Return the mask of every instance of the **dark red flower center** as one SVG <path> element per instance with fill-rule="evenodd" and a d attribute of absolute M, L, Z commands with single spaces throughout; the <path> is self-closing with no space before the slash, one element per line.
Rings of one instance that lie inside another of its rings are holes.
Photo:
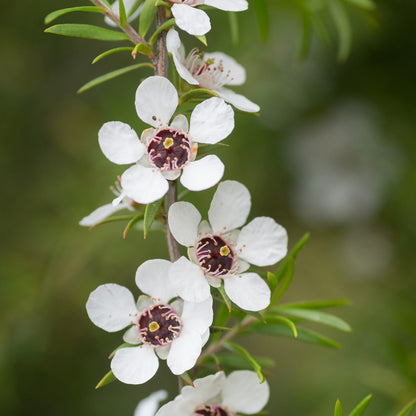
<path fill-rule="evenodd" d="M 162 346 L 170 344 L 175 338 L 179 336 L 182 326 L 180 318 L 176 312 L 168 305 L 154 305 L 143 311 L 138 320 L 139 332 L 144 343 L 156 346 Z"/>
<path fill-rule="evenodd" d="M 194 415 L 209 416 L 229 416 L 230 414 L 225 410 L 222 407 L 214 405 L 205 405 L 198 407 L 195 411 Z"/>
<path fill-rule="evenodd" d="M 235 260 L 235 256 L 231 247 L 221 237 L 214 235 L 206 236 L 199 240 L 195 248 L 196 250 L 196 254 L 199 264 L 204 271 L 206 273 L 211 276 L 220 277 L 230 273 L 234 265 Z"/>
<path fill-rule="evenodd" d="M 164 170 L 175 170 L 183 168 L 187 162 L 191 160 L 191 144 L 186 134 L 182 133 L 175 129 L 170 129 L 166 128 L 158 131 L 149 141 L 147 149 L 150 160 L 157 168 Z"/>

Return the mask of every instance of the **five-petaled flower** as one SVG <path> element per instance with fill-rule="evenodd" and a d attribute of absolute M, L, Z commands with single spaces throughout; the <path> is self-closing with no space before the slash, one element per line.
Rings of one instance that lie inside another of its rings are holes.
<path fill-rule="evenodd" d="M 266 404 L 269 398 L 269 387 L 267 381 L 260 383 L 258 376 L 255 372 L 246 370 L 232 372 L 227 378 L 222 371 L 194 381 L 195 387 L 185 386 L 177 397 L 172 401 L 161 407 L 155 416 L 233 416 L 238 413 L 251 415 L 260 412 Z"/>
<path fill-rule="evenodd" d="M 245 186 L 236 181 L 225 181 L 220 183 L 214 195 L 208 213 L 209 223 L 201 220 L 201 215 L 193 204 L 182 201 L 174 203 L 170 208 L 168 214 L 168 222 L 170 230 L 177 241 L 188 248 L 189 260 L 183 257 L 176 261 L 170 270 L 172 283 L 176 286 L 179 296 L 188 301 L 199 302 L 210 296 L 209 285 L 220 287 L 223 280 L 225 292 L 234 303 L 245 310 L 257 311 L 266 308 L 270 302 L 270 288 L 256 272 L 244 273 L 251 265 L 266 266 L 271 265 L 282 259 L 287 254 L 287 234 L 285 229 L 269 217 L 257 217 L 240 230 L 237 229 L 245 224 L 251 207 L 251 200 L 249 192 Z"/>
<path fill-rule="evenodd" d="M 134 416 L 155 416 L 160 404 L 160 402 L 166 399 L 168 395 L 167 391 L 163 390 L 159 390 L 151 394 L 147 397 L 139 402 L 134 412 Z"/>
<path fill-rule="evenodd" d="M 171 301 L 178 295 L 169 278 L 169 270 L 173 264 L 166 260 L 153 259 L 145 262 L 136 271 L 136 284 L 142 291 L 150 296 L 141 295 L 136 304 L 130 291 L 125 287 L 115 284 L 106 284 L 100 286 L 90 294 L 86 307 L 89 317 L 95 325 L 109 332 L 114 332 L 130 326 L 123 336 L 124 341 L 135 346 L 118 349 L 111 362 L 111 368 L 116 378 L 127 384 L 142 384 L 149 380 L 157 371 L 159 364 L 158 358 L 167 359 L 167 365 L 175 375 L 179 375 L 193 367 L 200 354 L 202 347 L 209 338 L 209 327 L 212 323 L 213 315 L 211 297 L 201 303 L 195 303 L 179 300 Z"/>
<path fill-rule="evenodd" d="M 172 3 L 171 12 L 175 18 L 175 22 L 178 27 L 192 35 L 201 36 L 210 31 L 211 27 L 210 20 L 207 14 L 202 10 L 195 8 L 195 6 L 202 5 L 210 6 L 221 10 L 237 12 L 246 10 L 248 8 L 248 4 L 247 0 L 167 0 Z"/>
<path fill-rule="evenodd" d="M 226 138 L 234 128 L 234 114 L 232 107 L 219 98 L 213 97 L 197 105 L 191 115 L 189 128 L 187 118 L 183 115 L 178 115 L 168 124 L 178 105 L 178 92 L 168 79 L 158 76 L 151 76 L 141 83 L 136 92 L 136 110 L 139 118 L 154 127 L 143 131 L 140 141 L 134 130 L 127 124 L 118 121 L 106 122 L 99 131 L 99 145 L 105 156 L 114 163 L 121 165 L 135 163 L 121 175 L 121 184 L 124 194 L 138 203 L 147 204 L 160 199 L 168 191 L 168 180 L 175 180 L 181 175 L 180 180 L 183 186 L 192 191 L 200 191 L 212 187 L 223 177 L 224 165 L 217 156 L 211 154 L 195 161 L 198 143 L 215 144 Z"/>
<path fill-rule="evenodd" d="M 180 40 L 178 33 L 172 28 L 167 35 L 167 51 L 172 54 L 173 60 L 178 73 L 187 83 L 211 90 L 215 92 L 222 98 L 233 105 L 240 110 L 253 113 L 259 111 L 261 107 L 249 100 L 244 96 L 224 87 L 225 85 L 230 86 L 235 86 L 242 85 L 246 79 L 246 70 L 232 58 L 222 52 L 204 53 L 199 53 L 197 49 L 193 49 L 186 57 L 184 47 Z"/>

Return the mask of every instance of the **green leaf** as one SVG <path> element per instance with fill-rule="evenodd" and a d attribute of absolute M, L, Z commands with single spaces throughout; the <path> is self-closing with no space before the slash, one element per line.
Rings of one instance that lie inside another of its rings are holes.
<path fill-rule="evenodd" d="M 203 36 L 195 36 L 195 38 L 196 38 L 202 43 L 206 46 L 208 46 L 207 44 L 207 40 L 205 35 L 201 35 Z"/>
<path fill-rule="evenodd" d="M 144 238 L 146 238 L 151 227 L 158 213 L 163 200 L 164 199 L 160 199 L 160 200 L 153 203 L 147 205 L 145 210 L 144 219 Z"/>
<path fill-rule="evenodd" d="M 157 29 L 152 35 L 149 41 L 149 42 L 152 46 L 153 44 L 157 39 L 158 35 L 164 30 L 166 30 L 175 25 L 175 19 L 173 18 L 171 18 L 158 27 Z"/>
<path fill-rule="evenodd" d="M 123 29 L 127 23 L 127 17 L 125 8 L 123 0 L 118 0 L 119 6 L 119 13 L 120 25 Z"/>
<path fill-rule="evenodd" d="M 339 61 L 345 61 L 348 56 L 350 52 L 352 39 L 352 34 L 351 25 L 348 16 L 344 6 L 340 0 L 331 0 L 329 3 L 329 9 L 331 13 L 334 20 L 335 25 L 337 29 L 339 41 L 338 56 Z"/>
<path fill-rule="evenodd" d="M 60 9 L 50 13 L 45 17 L 44 22 L 45 24 L 49 24 L 53 21 L 59 17 L 68 13 L 77 12 L 88 12 L 103 13 L 105 9 L 101 7 L 91 6 L 82 6 L 80 7 L 76 7 Z"/>
<path fill-rule="evenodd" d="M 123 233 L 123 237 L 125 240 L 130 230 L 133 226 L 136 223 L 140 220 L 142 219 L 144 214 L 140 214 L 138 215 L 137 215 L 131 219 L 125 228 L 124 232 Z"/>
<path fill-rule="evenodd" d="M 145 0 L 142 10 L 139 17 L 139 35 L 143 38 L 144 38 L 148 31 L 152 23 L 156 10 L 155 4 L 155 0 Z"/>
<path fill-rule="evenodd" d="M 239 29 L 238 24 L 237 13 L 233 12 L 228 13 L 231 36 L 231 37 L 233 44 L 237 44 L 239 40 Z"/>
<path fill-rule="evenodd" d="M 107 41 L 118 41 L 129 40 L 129 36 L 123 32 L 119 32 L 96 26 L 84 24 L 62 24 L 58 25 L 55 25 L 44 30 L 47 33 L 51 33 L 65 36 L 86 38 Z"/>
<path fill-rule="evenodd" d="M 290 285 L 292 281 L 294 273 L 294 258 L 290 255 L 285 262 L 281 267 L 276 275 L 277 281 L 282 282 L 278 288 L 272 296 L 271 300 L 270 305 L 274 305 L 284 294 Z"/>
<path fill-rule="evenodd" d="M 101 0 L 101 2 L 105 4 L 110 10 L 112 9 L 110 3 L 109 4 L 108 0 Z"/>
<path fill-rule="evenodd" d="M 347 305 L 350 303 L 348 299 L 336 299 L 332 300 L 314 301 L 304 302 L 300 302 L 284 304 L 280 305 L 282 307 L 288 308 L 311 309 L 322 309 L 338 307 Z"/>
<path fill-rule="evenodd" d="M 334 416 L 343 416 L 343 412 L 340 401 L 339 400 L 338 398 L 335 406 L 335 409 Z"/>
<path fill-rule="evenodd" d="M 198 146 L 198 156 L 200 156 L 210 153 L 208 154 L 212 154 L 212 152 L 214 152 L 219 149 L 222 149 L 230 147 L 230 145 L 223 143 L 217 143 L 212 145 L 210 144 L 199 143 Z"/>
<path fill-rule="evenodd" d="M 252 2 L 256 13 L 258 25 L 259 26 L 260 36 L 263 42 L 267 40 L 269 32 L 269 17 L 267 1 L 265 0 L 253 0 Z"/>
<path fill-rule="evenodd" d="M 278 281 L 276 275 L 270 272 L 267 273 L 268 282 L 271 293 L 274 293 L 278 285 Z"/>
<path fill-rule="evenodd" d="M 121 47 L 117 48 L 114 48 L 106 51 L 97 56 L 92 62 L 92 64 L 94 64 L 99 61 L 105 57 L 118 52 L 128 51 L 132 51 L 134 49 L 131 47 Z"/>
<path fill-rule="evenodd" d="M 374 11 L 376 8 L 376 6 L 372 0 L 343 0 L 346 2 L 350 4 L 358 7 L 362 9 L 370 11 Z"/>
<path fill-rule="evenodd" d="M 362 416 L 364 413 L 369 404 L 370 400 L 372 399 L 372 395 L 370 394 L 361 401 L 354 409 L 349 415 L 350 416 Z"/>
<path fill-rule="evenodd" d="M 230 313 L 225 303 L 221 303 L 216 314 L 216 317 L 214 323 L 215 326 L 225 326 L 229 318 L 230 314 Z M 218 339 L 220 334 L 217 333 L 213 335 L 212 342 L 215 343 Z"/>
<path fill-rule="evenodd" d="M 289 328 L 293 333 L 294 338 L 298 338 L 298 334 L 296 326 L 293 321 L 287 318 L 280 316 L 273 316 L 267 315 L 263 317 L 266 321 L 266 326 L 268 323 L 277 324 L 281 324 Z"/>
<path fill-rule="evenodd" d="M 119 221 L 130 220 L 134 217 L 130 215 L 126 216 L 128 215 L 124 216 L 119 216 L 107 218 L 103 220 L 98 223 L 94 224 L 93 226 L 89 227 L 90 230 L 100 225 L 107 223 Z"/>
<path fill-rule="evenodd" d="M 306 329 L 297 327 L 298 336 L 295 340 L 337 349 L 340 348 L 340 344 L 333 340 L 325 336 L 311 330 Z M 274 336 L 278 336 L 285 337 L 293 339 L 293 334 L 292 330 L 285 326 L 278 324 L 273 324 L 263 325 L 260 323 L 255 323 L 248 328 L 246 332 L 256 332 Z"/>
<path fill-rule="evenodd" d="M 195 88 L 180 96 L 179 101 L 179 105 L 181 105 L 190 100 L 195 98 L 199 98 L 204 97 L 208 95 L 212 97 L 218 97 L 217 93 L 211 90 L 202 88 Z"/>
<path fill-rule="evenodd" d="M 226 367 L 231 370 L 238 369 L 247 369 L 251 370 L 252 368 L 251 364 L 248 363 L 247 360 L 238 355 L 224 353 L 226 354 L 211 354 L 204 356 L 200 363 L 201 364 L 206 365 L 208 360 L 213 362 L 213 369 L 220 371 L 222 367 Z M 267 357 L 255 357 L 256 362 L 260 365 L 262 369 L 271 367 L 275 365 L 274 361 Z"/>
<path fill-rule="evenodd" d="M 225 290 L 223 284 L 221 284 L 221 286 L 217 288 L 217 289 L 221 295 L 222 298 L 229 312 L 231 312 L 232 308 L 232 305 L 231 300 L 230 300 L 225 292 Z"/>
<path fill-rule="evenodd" d="M 189 372 L 185 372 L 180 375 L 180 376 L 184 381 L 187 385 L 189 385 L 193 387 L 195 387 L 192 379 L 188 373 Z"/>
<path fill-rule="evenodd" d="M 298 254 L 305 245 L 309 239 L 310 237 L 310 233 L 305 233 L 301 238 L 296 244 L 292 250 L 290 251 L 289 256 L 296 258 Z"/>
<path fill-rule="evenodd" d="M 312 33 L 312 24 L 311 15 L 309 11 L 306 7 L 301 7 L 302 32 L 302 36 L 300 50 L 299 54 L 301 59 L 304 59 L 307 55 L 309 51 L 311 43 Z"/>
<path fill-rule="evenodd" d="M 132 56 L 134 60 L 135 59 L 138 52 L 139 53 L 149 56 L 152 54 L 152 50 L 150 46 L 144 43 L 137 43 L 132 52 Z"/>
<path fill-rule="evenodd" d="M 257 374 L 261 383 L 265 382 L 264 381 L 264 377 L 262 373 L 262 369 L 260 365 L 250 354 L 245 348 L 237 344 L 229 342 L 228 341 L 225 345 L 229 346 L 232 349 L 236 352 L 246 361 L 250 364 L 253 369 Z"/>
<path fill-rule="evenodd" d="M 98 382 L 99 383 L 95 386 L 95 390 L 96 389 L 100 388 L 116 380 L 116 378 L 111 370 Z"/>
<path fill-rule="evenodd" d="M 413 400 L 412 402 L 405 406 L 397 416 L 409 416 L 412 410 L 415 408 L 416 404 L 416 400 Z"/>
<path fill-rule="evenodd" d="M 329 326 L 345 332 L 351 332 L 352 330 L 349 324 L 340 318 L 334 315 L 327 313 L 315 310 L 305 309 L 299 309 L 291 307 L 277 306 L 272 308 L 272 311 L 278 313 L 286 315 L 293 318 L 297 318 Z"/>
<path fill-rule="evenodd" d="M 150 63 L 140 63 L 142 64 L 137 64 L 118 69 L 98 77 L 90 81 L 82 86 L 76 93 L 81 93 L 103 83 L 125 74 L 139 68 L 147 67 L 154 68 Z"/>

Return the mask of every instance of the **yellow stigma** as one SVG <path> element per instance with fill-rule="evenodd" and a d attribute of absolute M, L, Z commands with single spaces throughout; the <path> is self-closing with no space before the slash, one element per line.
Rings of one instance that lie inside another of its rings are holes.
<path fill-rule="evenodd" d="M 149 324 L 149 328 L 150 332 L 153 332 L 157 331 L 160 327 L 158 323 L 154 321 L 153 321 Z"/>
<path fill-rule="evenodd" d="M 221 256 L 228 256 L 230 253 L 230 248 L 229 250 L 228 246 L 223 246 L 222 248 L 221 246 L 220 252 Z"/>
<path fill-rule="evenodd" d="M 166 149 L 169 149 L 174 143 L 173 139 L 169 137 L 165 139 L 163 144 Z"/>

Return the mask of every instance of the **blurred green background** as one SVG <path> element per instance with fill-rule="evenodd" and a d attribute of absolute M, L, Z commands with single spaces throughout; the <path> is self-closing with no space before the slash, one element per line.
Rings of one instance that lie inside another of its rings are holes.
<path fill-rule="evenodd" d="M 337 62 L 337 40 L 328 18 L 332 42 L 326 47 L 314 36 L 307 59 L 298 59 L 302 33 L 300 14 L 291 1 L 270 1 L 270 38 L 262 44 L 253 10 L 239 14 L 240 44 L 232 44 L 226 13 L 210 10 L 214 30 L 208 35 L 209 51 L 222 50 L 232 55 L 247 68 L 248 82 L 238 90 L 263 107 L 260 117 L 237 113 L 235 130 L 226 142 L 232 146 L 219 153 L 226 166 L 225 178 L 240 180 L 250 189 L 253 200 L 252 216 L 269 214 L 288 229 L 291 247 L 306 230 L 313 236 L 298 258 L 294 283 L 282 301 L 351 298 L 352 305 L 335 312 L 352 324 L 353 334 L 325 331 L 344 345 L 337 351 L 289 340 L 254 336 L 247 337 L 246 346 L 254 353 L 271 356 L 276 362 L 270 381 L 273 393 L 267 409 L 271 415 L 331 415 L 338 396 L 347 411 L 368 393 L 375 393 L 368 415 L 392 415 L 416 395 L 416 266 L 414 247 L 416 228 L 416 105 L 415 97 L 416 51 L 414 37 L 416 2 L 379 0 L 376 20 L 352 8 L 347 9 L 354 25 L 351 57 L 344 63 Z M 157 376 L 144 386 L 127 386 L 116 382 L 95 392 L 94 386 L 110 367 L 106 357 L 120 342 L 120 334 L 107 334 L 90 323 L 84 307 L 88 294 L 100 284 L 113 281 L 125 285 L 139 295 L 133 280 L 136 267 L 146 259 L 167 256 L 163 234 L 155 231 L 144 242 L 140 232 L 131 232 L 126 241 L 122 237 L 122 224 L 114 223 L 90 231 L 77 225 L 79 220 L 97 207 L 112 200 L 108 187 L 123 170 L 106 160 L 97 146 L 97 132 L 104 121 L 123 120 L 139 130 L 143 128 L 133 106 L 135 87 L 149 72 L 134 72 L 78 96 L 75 91 L 89 79 L 131 62 L 127 56 L 115 55 L 92 66 L 89 62 L 112 44 L 43 34 L 43 17 L 52 10 L 83 4 L 77 0 L 45 1 L 4 3 L 0 17 L 1 175 L 6 181 L 2 188 L 0 270 L 0 415 L 132 415 L 138 400 L 154 390 L 166 386 L 175 395 L 176 381 L 163 364 Z M 213 190 L 192 195 L 202 212 L 206 212 Z M 60 20 L 102 24 L 101 16 L 77 16 Z M 202 46 L 188 37 L 188 47 Z"/>

